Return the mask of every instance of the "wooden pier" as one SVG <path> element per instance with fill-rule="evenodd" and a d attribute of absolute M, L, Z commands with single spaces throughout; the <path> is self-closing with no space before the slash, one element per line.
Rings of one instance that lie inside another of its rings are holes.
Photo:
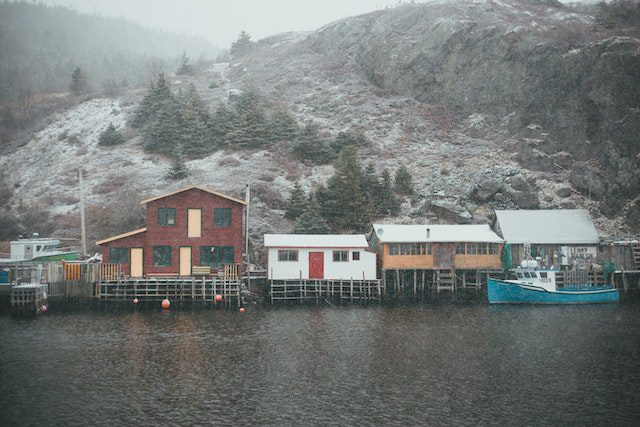
<path fill-rule="evenodd" d="M 46 306 L 47 302 L 47 285 L 43 284 L 23 284 L 21 285 L 12 286 L 10 292 L 10 311 L 13 316 L 24 317 L 32 317 L 38 314 L 42 306 Z"/>
<path fill-rule="evenodd" d="M 227 280 L 207 277 L 152 277 L 136 278 L 128 277 L 115 280 L 104 280 L 95 284 L 95 297 L 102 301 L 132 301 L 137 298 L 140 302 L 149 301 L 161 301 L 166 298 L 171 302 L 212 302 L 217 305 L 230 307 L 233 305 L 242 306 L 241 282 L 237 280 Z M 222 302 L 215 301 L 216 295 L 222 295 Z"/>
<path fill-rule="evenodd" d="M 310 302 L 318 304 L 326 302 L 351 303 L 379 302 L 384 298 L 384 291 L 379 280 L 330 280 L 298 279 L 296 280 L 271 280 L 270 285 L 270 298 L 272 303 L 277 302 L 297 302 L 301 303 Z"/>

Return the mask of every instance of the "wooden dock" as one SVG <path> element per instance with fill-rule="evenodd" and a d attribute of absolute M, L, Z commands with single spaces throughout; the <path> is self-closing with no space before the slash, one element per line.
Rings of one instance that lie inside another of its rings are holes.
<path fill-rule="evenodd" d="M 230 307 L 233 305 L 242 306 L 242 299 L 241 282 L 237 280 L 228 280 L 206 277 L 152 277 L 136 278 L 128 277 L 115 280 L 104 280 L 95 284 L 95 298 L 102 301 L 133 301 L 136 297 L 140 302 L 149 301 L 161 301 L 166 298 L 171 302 L 189 301 L 194 302 L 211 302 L 217 305 Z M 217 294 L 222 296 L 222 301 L 218 302 L 214 301 Z"/>
<path fill-rule="evenodd" d="M 384 298 L 384 291 L 379 280 L 333 280 L 297 279 L 295 280 L 271 280 L 270 285 L 270 298 L 272 303 L 277 302 L 297 302 L 301 303 L 310 302 L 318 304 L 326 302 L 351 303 L 379 302 Z"/>
<path fill-rule="evenodd" d="M 33 317 L 37 315 L 42 307 L 47 305 L 47 285 L 43 284 L 22 284 L 20 285 L 12 286 L 10 292 L 10 311 L 12 316 L 25 317 Z"/>

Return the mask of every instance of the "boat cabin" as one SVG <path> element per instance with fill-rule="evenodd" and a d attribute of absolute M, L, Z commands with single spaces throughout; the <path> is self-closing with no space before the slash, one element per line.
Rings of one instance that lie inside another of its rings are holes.
<path fill-rule="evenodd" d="M 33 262 L 52 262 L 59 261 L 63 259 L 68 260 L 75 260 L 78 254 L 70 248 L 64 248 L 60 247 L 61 241 L 57 239 L 49 238 L 40 238 L 35 233 L 32 238 L 19 240 L 10 242 L 10 258 L 0 260 L 3 263 L 11 263 L 32 261 Z"/>

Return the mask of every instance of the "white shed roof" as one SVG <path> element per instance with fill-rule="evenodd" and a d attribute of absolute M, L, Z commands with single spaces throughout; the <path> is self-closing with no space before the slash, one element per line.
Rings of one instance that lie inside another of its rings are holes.
<path fill-rule="evenodd" d="M 312 248 L 367 248 L 368 244 L 365 235 L 339 235 L 335 234 L 331 235 L 309 234 L 264 234 L 264 247 L 289 247 Z"/>
<path fill-rule="evenodd" d="M 415 225 L 374 224 L 372 228 L 381 242 L 405 243 L 412 242 L 476 242 L 499 243 L 503 241 L 487 224 L 467 224 L 461 225 L 457 224 L 449 225 L 437 224 Z"/>
<path fill-rule="evenodd" d="M 587 210 L 581 209 L 562 209 L 560 210 L 496 210 L 495 212 L 499 229 L 503 237 L 507 242 L 517 244 L 529 243 L 534 244 L 598 244 L 600 239 Z"/>

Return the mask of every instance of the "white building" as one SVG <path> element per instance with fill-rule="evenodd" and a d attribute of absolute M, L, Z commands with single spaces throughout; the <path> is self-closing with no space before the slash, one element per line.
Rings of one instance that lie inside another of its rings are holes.
<path fill-rule="evenodd" d="M 314 235 L 292 234 L 266 234 L 264 247 L 268 250 L 268 278 L 275 280 L 308 279 L 352 280 L 371 280 L 376 279 L 376 254 L 368 251 L 368 245 L 365 235 Z"/>

